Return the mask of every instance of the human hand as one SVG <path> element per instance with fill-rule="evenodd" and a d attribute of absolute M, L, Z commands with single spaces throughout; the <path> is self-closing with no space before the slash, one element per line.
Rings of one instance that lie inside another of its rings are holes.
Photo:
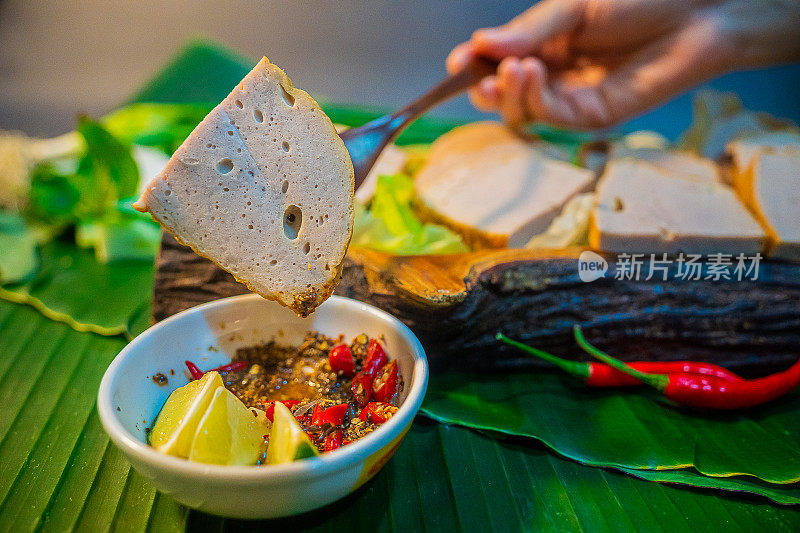
<path fill-rule="evenodd" d="M 709 78 L 731 70 L 800 59 L 800 2 L 793 0 L 543 0 L 503 26 L 477 30 L 470 40 L 455 47 L 447 59 L 448 71 L 457 72 L 473 56 L 484 56 L 500 61 L 497 74 L 484 79 L 469 93 L 473 104 L 481 110 L 498 112 L 512 127 L 534 120 L 564 127 L 583 129 L 607 127 L 640 113 Z"/>

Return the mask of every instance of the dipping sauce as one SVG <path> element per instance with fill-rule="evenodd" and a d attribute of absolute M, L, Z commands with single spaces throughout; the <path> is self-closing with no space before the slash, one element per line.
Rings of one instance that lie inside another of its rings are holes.
<path fill-rule="evenodd" d="M 223 382 L 247 407 L 264 410 L 271 421 L 275 402 L 280 401 L 286 405 L 320 452 L 330 451 L 364 437 L 392 417 L 398 408 L 398 397 L 403 388 L 403 380 L 396 362 L 389 359 L 378 339 L 371 339 L 365 334 L 359 335 L 348 344 L 341 335 L 338 340 L 312 331 L 299 347 L 290 347 L 271 342 L 263 345 L 238 349 L 232 363 L 243 361 L 248 365 L 244 368 L 223 373 Z"/>

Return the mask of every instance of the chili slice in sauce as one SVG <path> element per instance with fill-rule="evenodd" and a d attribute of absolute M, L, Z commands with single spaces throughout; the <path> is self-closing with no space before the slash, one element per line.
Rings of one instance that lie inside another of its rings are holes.
<path fill-rule="evenodd" d="M 352 394 L 357 403 L 362 407 L 368 404 L 372 397 L 372 378 L 368 375 L 361 372 L 354 376 L 351 387 Z"/>
<path fill-rule="evenodd" d="M 360 419 L 369 422 L 376 424 L 380 424 L 384 423 L 392 417 L 397 412 L 398 408 L 387 403 L 381 402 L 371 402 L 364 407 L 359 416 Z"/>
<path fill-rule="evenodd" d="M 388 358 L 381 344 L 375 339 L 370 339 L 368 344 L 367 355 L 363 366 L 361 372 L 374 379 L 380 368 L 381 368 L 388 363 Z"/>
<path fill-rule="evenodd" d="M 372 382 L 373 396 L 379 402 L 389 403 L 395 395 L 397 391 L 398 381 L 398 371 L 397 362 L 393 360 L 382 367 Z"/>

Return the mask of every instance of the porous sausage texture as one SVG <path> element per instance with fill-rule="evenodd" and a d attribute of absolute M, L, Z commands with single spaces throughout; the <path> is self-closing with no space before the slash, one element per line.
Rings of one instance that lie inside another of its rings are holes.
<path fill-rule="evenodd" d="M 306 316 L 331 295 L 340 276 L 342 262 L 352 235 L 354 180 L 353 168 L 348 152 L 329 119 L 314 99 L 295 87 L 283 71 L 264 58 L 198 126 L 175 153 L 161 174 L 151 181 L 134 207 L 148 213 L 182 243 L 218 264 L 255 292 L 290 308 L 301 316 Z"/>

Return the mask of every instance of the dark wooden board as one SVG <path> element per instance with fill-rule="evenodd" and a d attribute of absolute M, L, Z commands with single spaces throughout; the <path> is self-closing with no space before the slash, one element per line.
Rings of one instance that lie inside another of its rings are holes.
<path fill-rule="evenodd" d="M 545 253 L 522 250 L 487 250 L 454 256 L 404 258 L 351 248 L 336 293 L 371 303 L 397 316 L 421 338 L 434 368 L 466 368 L 488 370 L 541 367 L 541 363 L 500 346 L 493 338 L 497 330 L 558 354 L 586 358 L 574 345 L 570 329 L 575 322 L 584 326 L 588 337 L 605 350 L 626 360 L 659 360 L 692 359 L 713 361 L 748 375 L 756 375 L 787 366 L 800 354 L 800 265 L 762 260 L 757 281 L 679 280 L 671 270 L 669 281 L 613 280 L 613 260 L 608 277 L 587 284 L 579 280 L 577 266 L 578 249 Z M 154 318 L 158 320 L 198 304 L 248 291 L 223 270 L 165 235 L 155 277 Z"/>

